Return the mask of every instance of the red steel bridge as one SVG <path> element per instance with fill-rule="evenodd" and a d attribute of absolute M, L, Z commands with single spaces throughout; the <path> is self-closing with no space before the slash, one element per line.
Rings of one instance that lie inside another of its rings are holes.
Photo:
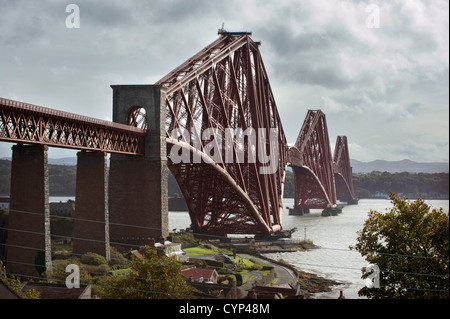
<path fill-rule="evenodd" d="M 294 173 L 295 183 L 295 209 L 334 209 L 338 200 L 351 202 L 356 200 L 354 192 L 346 136 L 339 136 L 332 156 L 325 116 L 320 110 L 308 110 L 294 146 L 288 145 L 265 67 L 259 49 L 260 43 L 254 42 L 247 32 L 228 32 L 220 30 L 218 38 L 160 80 L 154 85 L 160 88 L 167 166 L 176 179 L 188 206 L 193 232 L 208 234 L 274 234 L 282 230 L 282 206 L 284 183 L 287 166 L 291 166 Z M 146 145 L 153 115 L 138 107 L 130 108 L 126 119 L 119 123 L 105 121 L 11 100 L 0 98 L 0 140 L 20 144 L 36 144 L 95 152 L 119 154 L 128 158 L 141 158 L 146 156 Z"/>

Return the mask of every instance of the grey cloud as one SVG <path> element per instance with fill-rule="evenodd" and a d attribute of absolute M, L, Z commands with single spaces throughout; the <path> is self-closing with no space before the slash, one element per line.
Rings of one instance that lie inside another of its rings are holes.
<path fill-rule="evenodd" d="M 134 24 L 135 22 L 132 15 L 132 11 L 130 11 L 126 1 L 106 1 L 108 2 L 87 0 L 88 1 L 78 1 L 76 2 L 80 9 L 80 15 L 83 22 L 92 26 L 113 28 L 126 27 Z"/>
<path fill-rule="evenodd" d="M 0 57 L 0 69 L 7 77 L 0 78 L 0 96 L 17 99 L 96 117 L 110 117 L 111 106 L 110 84 L 147 83 L 157 80 L 215 39 L 217 30 L 223 22 L 229 31 L 252 31 L 254 40 L 262 42 L 261 51 L 286 133 L 295 139 L 308 108 L 323 108 L 326 114 L 331 138 L 334 133 L 348 135 L 350 142 L 365 147 L 360 151 L 369 154 L 369 146 L 376 145 L 370 155 L 381 159 L 386 152 L 395 153 L 397 147 L 405 158 L 405 151 L 395 142 L 391 149 L 381 148 L 390 136 L 410 147 L 411 131 L 420 134 L 423 114 L 429 115 L 423 122 L 423 129 L 433 124 L 433 113 L 437 116 L 448 115 L 448 58 L 443 60 L 444 35 L 448 36 L 448 19 L 438 23 L 425 16 L 425 28 L 415 28 L 414 15 L 404 15 L 401 10 L 402 2 L 378 2 L 392 9 L 381 13 L 381 29 L 367 30 L 364 26 L 364 1 L 356 7 L 354 1 L 334 1 L 335 6 L 327 7 L 328 2 L 294 0 L 281 2 L 265 1 L 245 2 L 236 1 L 166 0 L 156 1 L 80 0 L 65 2 L 58 0 L 0 0 L 0 45 L 3 51 Z M 66 16 L 65 7 L 69 2 L 78 4 L 81 11 L 81 29 L 68 31 L 64 25 Z M 434 145 L 442 129 L 438 126 L 420 143 Z M 429 150 L 435 152 L 448 150 L 448 136 L 443 136 L 443 144 Z M 425 158 L 428 154 L 421 151 L 413 159 Z M 371 139 L 374 134 L 380 135 L 379 140 Z M 432 2 L 423 1 L 431 7 Z"/>
<path fill-rule="evenodd" d="M 0 4 L 0 9 L 3 13 L 0 21 L 0 40 L 3 45 L 14 46 L 19 46 L 25 43 L 33 43 L 46 36 L 46 31 L 53 23 L 52 14 L 55 10 L 52 6 L 44 8 L 36 1 L 2 1 Z"/>

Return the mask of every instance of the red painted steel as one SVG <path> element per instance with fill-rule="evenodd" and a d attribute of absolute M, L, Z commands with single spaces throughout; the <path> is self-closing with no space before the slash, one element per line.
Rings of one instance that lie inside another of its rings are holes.
<path fill-rule="evenodd" d="M 294 146 L 289 148 L 289 162 L 293 169 L 295 185 L 294 204 L 294 209 L 317 209 L 334 208 L 336 205 L 336 196 L 335 183 L 332 165 L 332 160 L 325 115 L 321 110 L 309 110 Z"/>
<path fill-rule="evenodd" d="M 309 110 L 294 146 L 288 147 L 270 84 L 259 50 L 259 43 L 254 42 L 246 32 L 233 33 L 222 30 L 218 39 L 193 56 L 155 84 L 167 87 L 166 96 L 166 122 L 168 165 L 182 192 L 187 204 L 194 232 L 208 234 L 272 234 L 282 230 L 282 203 L 286 163 L 290 164 L 294 170 L 295 190 L 295 208 L 334 208 L 338 197 L 355 199 L 346 137 L 338 137 L 333 162 L 328 136 L 325 114 L 319 110 Z M 137 108 L 130 111 L 129 126 L 100 120 L 11 100 L 0 98 L 0 141 L 41 144 L 57 147 L 96 150 L 105 152 L 144 155 L 144 143 L 147 125 L 147 115 L 143 109 Z M 254 129 L 258 138 L 244 136 L 247 129 Z M 188 160 L 175 160 L 185 149 L 188 153 Z M 224 142 L 231 128 L 239 134 Z M 208 130 L 215 130 L 215 138 L 201 135 Z M 339 190 L 345 185 L 347 193 L 336 192 L 335 175 Z M 269 163 L 263 161 L 261 155 L 270 154 Z M 275 169 L 270 171 L 268 165 L 275 163 Z M 264 133 L 264 139 L 259 140 L 260 133 Z M 173 147 L 177 147 L 177 152 L 173 153 Z"/>
<path fill-rule="evenodd" d="M 353 202 L 356 201 L 356 197 L 354 191 L 352 171 L 352 168 L 350 164 L 350 160 L 347 140 L 347 136 L 338 136 L 336 141 L 333 158 L 333 169 L 336 183 L 336 187 L 337 199 L 341 201 Z"/>
<path fill-rule="evenodd" d="M 281 229 L 283 189 L 287 154 L 287 144 L 267 74 L 259 50 L 259 44 L 252 40 L 249 33 L 236 33 L 220 32 L 219 38 L 182 64 L 156 83 L 167 87 L 167 118 L 166 125 L 168 144 L 169 167 L 180 187 L 188 206 L 194 232 L 212 234 L 249 233 L 274 233 Z M 216 139 L 202 139 L 202 133 L 209 129 L 215 129 L 218 136 L 225 137 L 229 128 L 236 129 L 265 128 L 267 138 L 260 144 L 254 144 L 246 138 L 240 143 L 234 137 L 228 145 Z M 266 165 L 248 159 L 248 155 L 261 147 L 277 161 L 276 171 L 270 174 L 261 174 L 260 170 Z M 179 142 L 183 142 L 191 157 L 191 163 L 182 162 L 175 163 L 170 153 L 171 147 Z M 233 161 L 226 160 L 226 152 L 231 150 L 235 154 L 238 150 L 243 152 L 243 162 L 239 162 L 234 154 Z M 205 149 L 216 141 L 219 160 L 213 159 Z M 276 144 L 270 144 L 269 129 L 274 129 L 277 134 Z M 188 133 L 187 137 L 174 138 L 173 131 L 182 130 Z"/>
<path fill-rule="evenodd" d="M 147 132 L 143 129 L 88 117 L 3 98 L 0 98 L 0 140 L 9 142 L 33 144 L 43 144 L 55 147 L 79 149 L 116 153 L 139 155 L 144 155 L 144 140 Z"/>

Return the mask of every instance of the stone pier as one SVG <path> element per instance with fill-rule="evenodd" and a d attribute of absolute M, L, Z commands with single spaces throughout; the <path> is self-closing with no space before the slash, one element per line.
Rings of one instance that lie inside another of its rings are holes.
<path fill-rule="evenodd" d="M 333 208 L 327 208 L 323 210 L 321 215 L 324 216 L 336 216 L 341 213 L 342 213 L 342 208 L 341 206 L 337 206 Z"/>
<path fill-rule="evenodd" d="M 50 213 L 49 204 L 48 163 L 48 151 L 47 146 L 39 145 L 29 145 L 17 144 L 12 147 L 11 183 L 10 192 L 10 213 L 8 225 L 6 272 L 20 276 L 39 277 L 45 270 L 51 267 Z"/>
<path fill-rule="evenodd" d="M 165 129 L 166 108 L 165 103 L 165 90 L 162 86 L 146 85 L 113 85 L 113 122 L 129 125 L 131 113 L 137 109 L 145 113 L 147 124 L 147 135 L 145 139 L 145 156 L 135 156 L 119 154 L 111 154 L 110 165 L 109 196 L 110 231 L 111 246 L 116 243 L 133 245 L 137 242 L 150 244 L 168 237 L 168 208 L 167 185 L 167 159 Z"/>
<path fill-rule="evenodd" d="M 87 252 L 93 252 L 101 255 L 110 260 L 109 232 L 108 201 L 107 157 L 106 153 L 99 152 L 79 151 L 77 155 L 76 197 L 75 202 L 73 252 L 76 254 L 81 255 Z"/>

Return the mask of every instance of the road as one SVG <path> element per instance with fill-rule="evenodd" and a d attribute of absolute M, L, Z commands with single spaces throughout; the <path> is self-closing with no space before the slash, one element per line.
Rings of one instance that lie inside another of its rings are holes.
<path fill-rule="evenodd" d="M 276 281 L 271 285 L 281 285 L 293 283 L 297 278 L 297 274 L 289 268 L 283 266 L 278 264 L 279 263 L 274 263 L 270 262 L 270 260 L 260 258 L 252 255 L 248 255 L 240 254 L 243 258 L 254 259 L 259 261 L 263 263 L 267 263 L 271 264 L 274 268 L 276 275 Z"/>

